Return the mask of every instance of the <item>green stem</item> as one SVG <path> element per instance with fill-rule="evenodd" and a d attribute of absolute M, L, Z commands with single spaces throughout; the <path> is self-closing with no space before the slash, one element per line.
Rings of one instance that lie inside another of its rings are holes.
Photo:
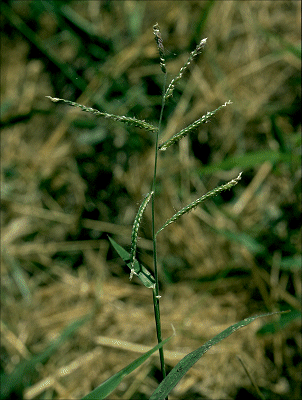
<path fill-rule="evenodd" d="M 153 291 L 153 297 L 154 311 L 156 327 L 157 337 L 158 343 L 162 342 L 161 329 L 160 317 L 159 296 L 159 281 L 158 276 L 157 257 L 156 242 L 155 219 L 155 206 L 156 184 L 157 165 L 158 155 L 158 144 L 159 134 L 161 130 L 162 119 L 165 102 L 165 97 L 164 97 L 166 82 L 166 74 L 165 72 L 164 77 L 162 103 L 159 121 L 158 130 L 156 133 L 155 154 L 154 167 L 154 172 L 152 186 L 153 195 L 152 198 L 152 229 L 153 251 L 154 267 L 155 287 Z M 164 359 L 164 355 L 163 348 L 160 348 L 159 350 L 161 369 L 163 377 L 164 378 L 166 377 L 166 373 Z"/>

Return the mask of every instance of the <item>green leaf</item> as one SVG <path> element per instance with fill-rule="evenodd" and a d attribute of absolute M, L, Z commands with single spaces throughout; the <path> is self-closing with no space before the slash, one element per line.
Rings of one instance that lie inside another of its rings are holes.
<path fill-rule="evenodd" d="M 173 337 L 171 335 L 170 337 L 161 342 L 155 346 L 150 350 L 135 360 L 127 366 L 114 375 L 112 376 L 91 392 L 85 396 L 82 400 L 102 400 L 112 392 L 121 382 L 123 378 L 132 372 L 147 360 L 153 353 L 159 349 Z"/>
<path fill-rule="evenodd" d="M 140 263 L 136 260 L 135 259 L 133 268 L 135 273 L 141 281 L 146 288 L 150 288 L 154 289 L 155 285 L 155 280 L 151 273 Z M 112 238 L 108 237 L 111 243 L 117 252 L 123 260 L 126 263 L 130 270 L 132 269 L 130 257 L 130 253 L 128 253 L 125 249 L 115 242 Z"/>
<path fill-rule="evenodd" d="M 11 25 L 18 31 L 25 36 L 28 41 L 47 57 L 48 60 L 61 70 L 62 73 L 72 82 L 75 87 L 79 89 L 83 92 L 86 90 L 87 84 L 83 78 L 79 75 L 77 73 L 74 68 L 67 64 L 62 62 L 60 58 L 56 56 L 54 52 L 50 50 L 49 46 L 45 45 L 44 41 L 41 40 L 40 36 L 29 27 L 20 17 L 16 12 L 15 14 L 13 7 L 5 4 L 5 2 L 1 2 L 1 12 L 8 20 Z"/>
<path fill-rule="evenodd" d="M 299 161 L 300 157 L 298 154 L 284 153 L 278 151 L 268 150 L 263 151 L 259 151 L 247 153 L 241 156 L 228 158 L 219 163 L 203 167 L 195 171 L 201 175 L 216 172 L 214 171 L 229 170 L 234 168 L 238 168 L 241 170 L 254 167 L 259 164 L 261 164 L 268 161 L 274 164 L 278 162 L 288 162 Z"/>
<path fill-rule="evenodd" d="M 230 231 L 222 229 L 215 229 L 215 231 L 233 241 L 241 244 L 245 246 L 252 254 L 256 254 L 263 253 L 265 250 L 265 246 L 260 243 L 250 235 L 244 232 L 240 232 L 240 233 Z"/>
<path fill-rule="evenodd" d="M 187 355 L 175 366 L 164 380 L 160 384 L 151 396 L 149 400 L 164 400 L 175 386 L 177 385 L 180 380 L 186 373 L 201 357 L 207 351 L 222 340 L 229 336 L 237 330 L 249 324 L 258 318 L 272 315 L 277 314 L 283 312 L 277 312 L 273 313 L 269 313 L 247 318 L 239 322 L 232 325 L 217 335 L 202 346 Z"/>
<path fill-rule="evenodd" d="M 302 257 L 299 255 L 295 255 L 291 257 L 285 257 L 280 260 L 280 269 L 284 270 L 291 271 L 301 272 L 302 268 Z"/>

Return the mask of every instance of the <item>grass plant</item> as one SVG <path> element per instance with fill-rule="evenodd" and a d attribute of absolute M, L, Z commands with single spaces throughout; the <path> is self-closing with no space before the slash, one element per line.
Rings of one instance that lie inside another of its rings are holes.
<path fill-rule="evenodd" d="M 233 187 L 240 181 L 242 172 L 235 178 L 203 195 L 177 212 L 170 218 L 156 231 L 155 210 L 155 202 L 157 191 L 157 172 L 159 152 L 165 151 L 195 130 L 202 124 L 207 123 L 219 110 L 233 103 L 229 100 L 216 109 L 207 113 L 159 145 L 159 140 L 162 130 L 162 122 L 166 101 L 173 96 L 174 87 L 180 80 L 191 63 L 204 49 L 207 39 L 202 39 L 190 56 L 175 78 L 173 78 L 166 90 L 167 72 L 164 47 L 159 25 L 155 23 L 153 30 L 159 54 L 161 71 L 165 74 L 162 91 L 162 101 L 159 119 L 158 127 L 149 124 L 142 120 L 125 116 L 120 116 L 102 112 L 68 100 L 46 96 L 55 103 L 64 103 L 74 107 L 78 107 L 83 111 L 102 117 L 132 125 L 148 131 L 155 134 L 154 147 L 154 169 L 150 192 L 146 194 L 137 212 L 133 225 L 131 239 L 131 249 L 129 253 L 115 242 L 112 238 L 108 239 L 130 269 L 130 281 L 136 274 L 146 288 L 152 288 L 155 321 L 158 345 L 135 361 L 110 378 L 83 398 L 83 400 L 94 399 L 102 400 L 118 386 L 122 379 L 140 365 L 158 348 L 162 375 L 162 381 L 149 400 L 162 400 L 168 397 L 171 391 L 185 374 L 200 358 L 205 352 L 240 328 L 249 324 L 257 318 L 280 313 L 269 313 L 247 318 L 227 328 L 196 350 L 184 357 L 172 370 L 167 376 L 166 371 L 163 346 L 167 341 L 162 339 L 160 312 L 160 302 L 159 271 L 157 257 L 157 235 L 169 225 L 177 221 L 183 216 L 198 206 L 201 202 Z M 144 267 L 136 257 L 138 241 L 138 234 L 143 214 L 151 199 L 153 258 L 153 274 Z"/>

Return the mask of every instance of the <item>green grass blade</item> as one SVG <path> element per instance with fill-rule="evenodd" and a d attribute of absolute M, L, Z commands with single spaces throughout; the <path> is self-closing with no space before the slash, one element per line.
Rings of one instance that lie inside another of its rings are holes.
<path fill-rule="evenodd" d="M 250 253 L 255 254 L 264 254 L 266 250 L 266 247 L 261 243 L 254 238 L 249 234 L 245 232 L 233 232 L 229 230 L 221 229 L 214 229 L 216 228 L 212 229 L 219 234 L 224 236 L 229 240 L 242 245 L 246 247 Z"/>
<path fill-rule="evenodd" d="M 114 375 L 108 379 L 95 389 L 84 397 L 82 400 L 102 400 L 112 392 L 121 382 L 123 378 L 132 372 L 147 360 L 153 353 L 159 349 L 172 338 L 172 335 L 155 346 L 150 350 L 141 356 L 124 368 Z"/>
<path fill-rule="evenodd" d="M 272 315 L 281 313 L 283 312 L 276 312 L 274 313 L 268 313 L 252 317 L 247 318 L 239 322 L 232 325 L 217 335 L 202 346 L 187 355 L 175 366 L 164 380 L 160 384 L 151 396 L 149 400 L 164 400 L 175 386 L 177 385 L 180 380 L 186 373 L 201 357 L 205 353 L 213 346 L 220 342 L 222 340 L 229 336 L 237 330 L 249 324 L 258 318 Z"/>
<path fill-rule="evenodd" d="M 82 16 L 68 5 L 63 3 L 64 4 L 61 4 L 58 11 L 63 15 L 72 26 L 76 27 L 76 29 L 80 30 L 80 32 L 92 38 L 93 38 L 97 37 L 97 33 L 93 23 L 92 23 Z"/>
<path fill-rule="evenodd" d="M 61 70 L 62 73 L 79 89 L 83 92 L 86 90 L 87 85 L 84 79 L 79 75 L 68 65 L 60 61 L 60 60 L 51 49 L 47 47 L 37 34 L 21 19 L 19 15 L 15 13 L 12 7 L 10 7 L 3 2 L 1 2 L 1 12 L 8 20 L 12 26 L 28 39 L 29 42 L 33 44 L 36 48 L 46 56 L 48 60 Z"/>
<path fill-rule="evenodd" d="M 287 153 L 283 153 L 279 151 L 269 150 L 264 150 L 262 151 L 251 152 L 235 157 L 231 157 L 226 159 L 219 163 L 195 169 L 195 173 L 196 172 L 201 176 L 205 174 L 212 173 L 223 170 L 230 170 L 234 168 L 239 168 L 242 170 L 255 167 L 256 165 L 261 164 L 268 161 L 274 164 L 278 162 L 300 162 L 300 155 L 296 154 Z"/>
<path fill-rule="evenodd" d="M 297 254 L 291 257 L 283 257 L 280 261 L 280 269 L 286 271 L 292 271 L 300 273 L 302 272 L 302 256 Z"/>
<path fill-rule="evenodd" d="M 151 288 L 154 289 L 155 285 L 155 280 L 151 273 L 140 263 L 136 260 L 134 262 L 133 268 L 135 273 L 141 281 L 147 288 Z M 123 260 L 126 263 L 130 270 L 132 269 L 130 257 L 130 253 L 129 253 L 122 247 L 118 244 L 111 238 L 109 236 L 109 239 L 112 245 Z"/>
<path fill-rule="evenodd" d="M 52 342 L 43 352 L 34 356 L 30 359 L 22 362 L 18 365 L 12 373 L 8 375 L 4 373 L 1 374 L 1 380 L 0 399 L 4 399 L 8 398 L 13 391 L 18 390 L 23 387 L 24 381 L 29 379 L 34 371 L 37 365 L 45 363 L 49 358 L 66 340 L 90 318 L 91 318 L 92 314 L 89 314 L 80 319 L 73 322 L 61 333 L 59 337 Z"/>

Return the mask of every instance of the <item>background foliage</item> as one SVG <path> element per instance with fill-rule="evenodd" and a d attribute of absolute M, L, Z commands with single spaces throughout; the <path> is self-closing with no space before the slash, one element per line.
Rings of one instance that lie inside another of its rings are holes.
<path fill-rule="evenodd" d="M 134 280 L 129 284 L 128 271 L 108 242 L 108 233 L 124 246 L 129 246 L 132 223 L 139 204 L 151 187 L 154 138 L 151 133 L 95 117 L 69 107 L 53 104 L 45 96 L 65 98 L 110 113 L 137 117 L 156 125 L 159 117 L 162 79 L 152 26 L 159 22 L 165 46 L 168 72 L 173 78 L 202 37 L 208 37 L 206 49 L 177 87 L 165 111 L 163 141 L 196 119 L 231 99 L 233 104 L 217 113 L 213 120 L 162 154 L 159 163 L 157 211 L 158 227 L 177 210 L 209 190 L 243 173 L 241 182 L 231 190 L 216 197 L 166 229 L 159 237 L 161 275 L 163 336 L 170 336 L 172 322 L 178 334 L 167 346 L 167 362 L 172 368 L 179 359 L 231 324 L 255 313 L 288 309 L 293 310 L 280 325 L 255 322 L 203 357 L 176 388 L 171 398 L 239 398 L 255 395 L 251 383 L 235 355 L 240 357 L 267 398 L 298 399 L 301 391 L 301 334 L 300 330 L 301 288 L 300 220 L 301 210 L 300 162 L 301 48 L 301 3 L 296 1 L 205 1 L 125 1 L 121 2 L 99 1 L 6 1 L 1 4 L 1 180 L 2 265 L 1 272 L 2 331 L 1 372 L 12 375 L 24 361 L 34 362 L 30 372 L 22 373 L 11 391 L 12 398 L 79 398 L 127 364 L 156 342 L 150 292 Z M 154 357 L 114 393 L 115 399 L 148 398 L 157 385 L 158 359 Z M 138 256 L 148 267 L 152 266 L 151 217 L 147 211 L 141 226 Z M 77 319 L 93 311 L 94 315 L 72 336 L 62 334 Z M 65 338 L 51 355 L 46 350 L 54 338 Z"/>

